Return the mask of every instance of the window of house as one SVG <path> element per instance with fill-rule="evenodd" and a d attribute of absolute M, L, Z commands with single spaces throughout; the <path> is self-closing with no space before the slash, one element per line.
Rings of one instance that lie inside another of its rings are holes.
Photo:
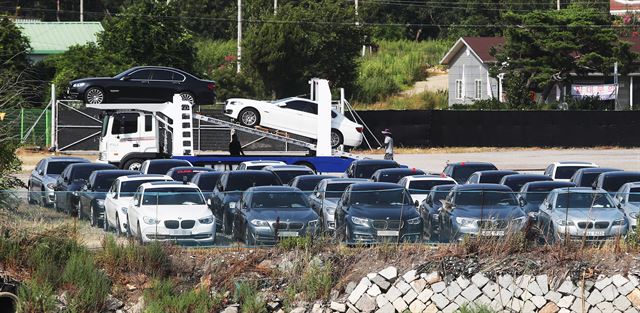
<path fill-rule="evenodd" d="M 475 99 L 481 99 L 482 97 L 482 80 L 475 80 Z"/>
<path fill-rule="evenodd" d="M 456 99 L 463 99 L 463 89 L 462 80 L 456 80 L 455 83 L 455 93 Z"/>

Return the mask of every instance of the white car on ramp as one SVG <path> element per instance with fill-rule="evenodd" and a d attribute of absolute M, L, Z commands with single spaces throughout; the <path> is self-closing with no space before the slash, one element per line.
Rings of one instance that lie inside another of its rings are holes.
<path fill-rule="evenodd" d="M 244 126 L 250 127 L 261 126 L 283 131 L 313 139 L 317 139 L 317 121 L 318 103 L 307 99 L 296 97 L 292 97 L 270 102 L 239 98 L 228 99 L 225 104 L 224 114 Z M 363 139 L 363 126 L 352 121 L 342 114 L 332 109 L 331 116 L 331 144 L 333 148 L 342 145 L 350 147 L 356 147 L 360 145 Z"/>

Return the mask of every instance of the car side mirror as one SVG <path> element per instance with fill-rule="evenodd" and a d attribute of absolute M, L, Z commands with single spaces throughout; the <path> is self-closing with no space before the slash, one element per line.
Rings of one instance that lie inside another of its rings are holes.
<path fill-rule="evenodd" d="M 206 202 L 208 206 L 212 206 L 212 202 L 210 198 L 209 199 L 208 198 Z"/>
<path fill-rule="evenodd" d="M 280 107 L 285 107 L 286 105 L 286 103 L 278 103 L 277 106 Z"/>
<path fill-rule="evenodd" d="M 419 201 L 417 200 L 415 200 L 414 205 L 417 207 L 421 206 L 420 205 Z"/>
<path fill-rule="evenodd" d="M 44 171 L 42 170 L 38 170 L 38 174 L 40 175 L 44 175 Z"/>
<path fill-rule="evenodd" d="M 553 207 L 551 203 L 549 203 L 548 202 L 547 207 L 548 210 L 552 210 Z"/>
<path fill-rule="evenodd" d="M 131 77 L 130 79 L 130 76 L 126 75 L 122 77 L 121 80 L 124 81 L 130 81 Z"/>

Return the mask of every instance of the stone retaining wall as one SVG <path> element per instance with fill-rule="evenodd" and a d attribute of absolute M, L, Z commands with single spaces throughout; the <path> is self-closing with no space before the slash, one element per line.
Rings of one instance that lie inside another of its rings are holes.
<path fill-rule="evenodd" d="M 346 313 L 369 312 L 383 313 L 408 312 L 414 313 L 427 312 L 455 312 L 465 305 L 484 305 L 498 312 L 537 312 L 552 313 L 615 312 L 636 313 L 640 311 L 640 282 L 638 277 L 633 275 L 619 275 L 575 282 L 569 279 L 551 279 L 546 275 L 531 276 L 525 275 L 514 277 L 507 275 L 499 276 L 493 281 L 480 272 L 469 278 L 461 277 L 445 283 L 438 272 L 426 273 L 417 273 L 415 269 L 400 275 L 395 267 L 389 267 L 377 273 L 372 273 L 361 279 L 359 283 L 350 283 L 346 289 L 347 298 L 343 301 L 331 302 L 330 309 L 334 312 Z"/>

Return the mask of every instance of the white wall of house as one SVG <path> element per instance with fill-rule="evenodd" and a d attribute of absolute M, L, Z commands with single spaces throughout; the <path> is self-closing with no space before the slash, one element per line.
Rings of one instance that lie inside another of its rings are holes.
<path fill-rule="evenodd" d="M 471 104 L 477 100 L 489 99 L 493 97 L 498 97 L 498 83 L 497 79 L 489 77 L 488 70 L 488 65 L 483 63 L 473 52 L 469 47 L 466 46 L 451 60 L 448 74 L 449 80 L 448 86 L 449 94 L 449 106 L 456 104 Z"/>

